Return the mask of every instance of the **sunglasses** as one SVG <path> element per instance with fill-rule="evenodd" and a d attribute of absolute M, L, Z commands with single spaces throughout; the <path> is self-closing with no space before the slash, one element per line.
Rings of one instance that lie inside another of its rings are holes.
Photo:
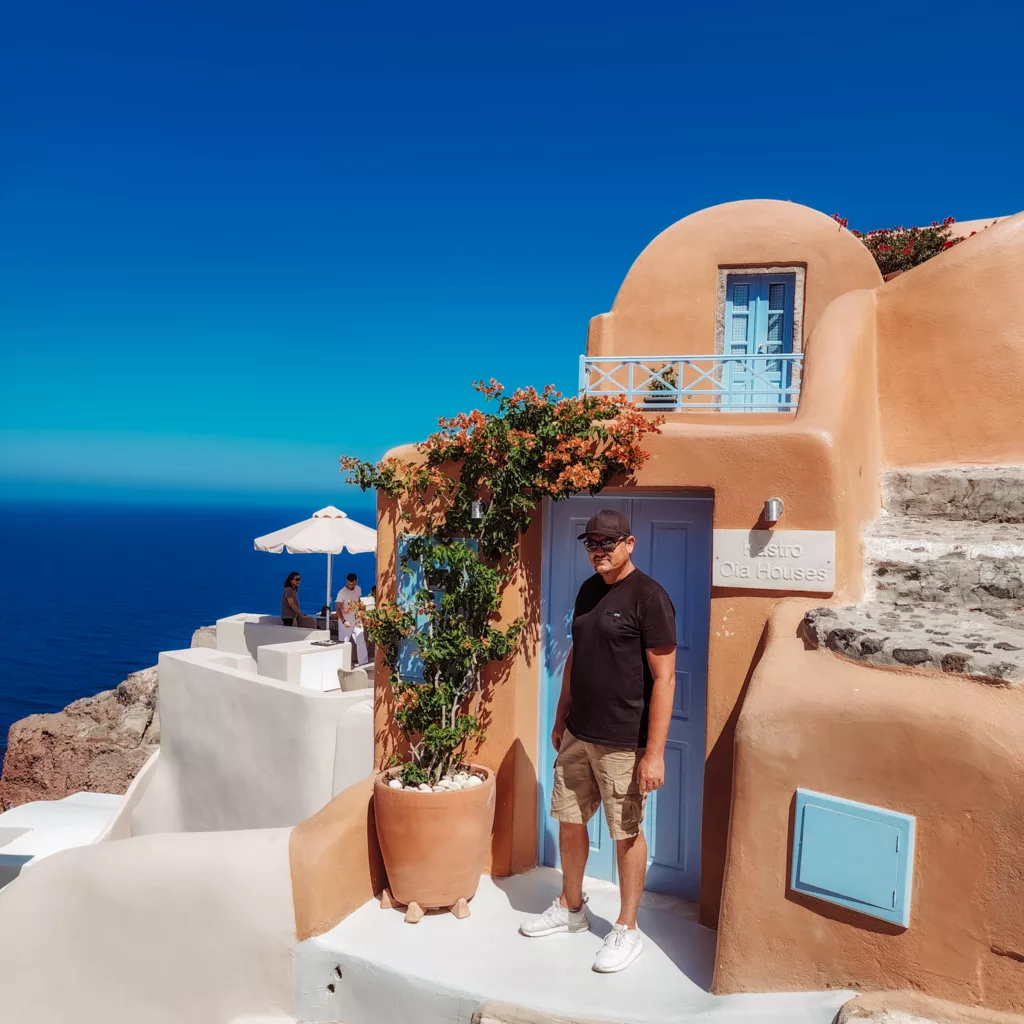
<path fill-rule="evenodd" d="M 612 552 L 624 538 L 621 537 L 612 539 L 612 538 L 597 540 L 587 538 L 583 540 L 583 545 L 588 552 L 593 552 L 599 549 L 606 553 Z"/>

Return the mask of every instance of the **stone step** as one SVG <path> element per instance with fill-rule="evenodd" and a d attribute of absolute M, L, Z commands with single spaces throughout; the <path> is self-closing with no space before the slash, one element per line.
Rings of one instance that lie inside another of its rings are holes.
<path fill-rule="evenodd" d="M 810 643 L 856 661 L 878 666 L 917 668 L 972 677 L 986 683 L 1004 686 L 1017 685 L 1024 681 L 1024 628 L 1008 625 L 980 612 L 968 613 L 937 605 L 905 609 L 874 602 L 857 606 L 823 607 L 809 611 L 804 619 L 804 633 Z"/>
<path fill-rule="evenodd" d="M 882 477 L 883 505 L 891 516 L 905 515 L 957 521 L 1024 523 L 1024 465 L 1008 466 L 973 466 L 921 469 L 905 468 L 888 470 Z"/>
<path fill-rule="evenodd" d="M 229 1024 L 298 1024 L 296 1018 L 292 1016 L 272 1012 L 265 1014 L 245 1014 L 241 1016 L 232 1017 Z"/>
<path fill-rule="evenodd" d="M 868 599 L 902 605 L 937 603 L 964 610 L 984 610 L 996 615 L 1024 618 L 1024 525 L 1013 523 L 969 523 L 911 516 L 881 515 L 866 528 L 863 539 Z"/>

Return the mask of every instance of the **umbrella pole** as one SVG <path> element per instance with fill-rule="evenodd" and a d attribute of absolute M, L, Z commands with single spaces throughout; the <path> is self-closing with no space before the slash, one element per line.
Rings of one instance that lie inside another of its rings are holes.
<path fill-rule="evenodd" d="M 331 595 L 331 584 L 332 566 L 333 554 L 327 553 L 327 595 L 326 604 L 327 608 L 326 621 L 326 627 L 328 634 L 328 642 L 330 642 L 330 617 Z"/>

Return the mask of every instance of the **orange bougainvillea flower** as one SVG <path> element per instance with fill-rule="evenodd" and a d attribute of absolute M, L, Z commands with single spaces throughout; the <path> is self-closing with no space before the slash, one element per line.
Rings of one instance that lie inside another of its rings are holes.
<path fill-rule="evenodd" d="M 473 386 L 476 391 L 483 394 L 489 399 L 499 398 L 502 394 L 504 390 L 503 385 L 498 382 L 495 378 L 491 378 L 487 385 L 482 381 L 475 382 Z"/>
<path fill-rule="evenodd" d="M 402 691 L 396 699 L 395 704 L 396 710 L 401 711 L 410 710 L 416 707 L 418 702 L 418 694 L 414 689 L 410 688 Z"/>
<path fill-rule="evenodd" d="M 562 396 L 554 386 L 518 388 L 509 395 L 494 378 L 473 387 L 497 406 L 496 411 L 473 410 L 438 419 L 438 429 L 418 445 L 416 461 L 388 458 L 375 465 L 345 456 L 340 465 L 363 490 L 375 488 L 397 503 L 400 528 L 416 541 L 399 557 L 404 572 L 412 559 L 445 569 L 443 598 L 433 593 L 404 607 L 384 600 L 366 616 L 367 632 L 391 669 L 398 725 L 408 741 L 412 759 L 403 769 L 403 781 L 421 781 L 456 762 L 468 736 L 480 734 L 479 706 L 452 719 L 452 708 L 466 709 L 470 693 L 482 694 L 482 673 L 489 662 L 505 660 L 515 652 L 525 624 L 520 618 L 500 629 L 497 623 L 505 589 L 523 579 L 517 570 L 521 537 L 531 526 L 536 508 L 547 495 L 558 501 L 578 492 L 598 493 L 606 485 L 635 473 L 650 456 L 645 443 L 647 436 L 659 431 L 663 418 L 640 412 L 623 396 Z M 424 681 L 412 689 L 394 667 L 401 661 L 405 637 L 420 646 Z"/>

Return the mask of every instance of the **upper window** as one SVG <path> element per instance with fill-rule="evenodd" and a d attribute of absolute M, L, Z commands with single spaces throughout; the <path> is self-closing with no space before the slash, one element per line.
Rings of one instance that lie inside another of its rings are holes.
<path fill-rule="evenodd" d="M 762 274 L 728 274 L 726 287 L 724 387 L 723 404 L 730 406 L 771 409 L 789 403 L 793 377 L 793 343 L 795 274 Z"/>

